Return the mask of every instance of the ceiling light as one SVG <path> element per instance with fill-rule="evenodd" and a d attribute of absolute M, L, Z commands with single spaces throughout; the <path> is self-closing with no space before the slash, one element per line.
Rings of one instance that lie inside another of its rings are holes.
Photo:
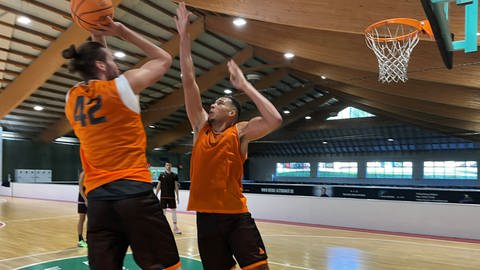
<path fill-rule="evenodd" d="M 152 151 L 163 151 L 167 149 L 164 147 L 156 147 L 152 149 L 154 150 Z"/>
<path fill-rule="evenodd" d="M 289 52 L 288 52 L 284 54 L 284 57 L 287 59 L 291 59 L 295 57 L 295 55 L 293 53 Z"/>
<path fill-rule="evenodd" d="M 153 125 L 149 125 L 149 129 L 150 128 L 154 129 L 156 127 Z"/>
<path fill-rule="evenodd" d="M 246 25 L 247 21 L 245 19 L 241 18 L 236 18 L 233 20 L 233 24 L 238 27 L 240 27 Z"/>
<path fill-rule="evenodd" d="M 283 113 L 286 114 L 290 114 L 290 111 L 288 110 L 284 110 Z"/>
<path fill-rule="evenodd" d="M 392 138 L 388 138 L 387 141 L 392 142 L 395 140 Z"/>
<path fill-rule="evenodd" d="M 20 16 L 17 18 L 17 22 L 23 24 L 29 24 L 31 23 L 31 19 L 25 16 Z"/>
<path fill-rule="evenodd" d="M 246 74 L 246 77 L 248 81 L 256 81 L 261 79 L 261 76 L 259 74 L 253 73 L 248 73 L 250 74 Z"/>
<path fill-rule="evenodd" d="M 5 138 L 15 138 L 19 137 L 18 135 L 12 132 L 7 132 L 3 131 L 5 132 L 1 133 L 1 136 Z"/>
<path fill-rule="evenodd" d="M 117 58 L 124 58 L 126 55 L 124 52 L 118 51 L 114 53 L 114 56 Z"/>
<path fill-rule="evenodd" d="M 321 79 L 325 80 L 327 77 L 325 75 L 321 75 Z"/>
<path fill-rule="evenodd" d="M 232 94 L 233 91 L 229 89 L 225 89 L 224 92 L 224 93 L 228 95 L 231 94 Z"/>
<path fill-rule="evenodd" d="M 328 142 L 327 141 L 323 141 L 322 144 L 328 144 Z"/>
<path fill-rule="evenodd" d="M 192 131 L 191 130 L 191 134 L 194 134 L 196 132 Z"/>
<path fill-rule="evenodd" d="M 41 111 L 44 110 L 44 107 L 37 105 L 32 108 L 37 111 Z"/>
<path fill-rule="evenodd" d="M 71 143 L 79 143 L 79 140 L 77 138 L 71 137 L 60 137 L 55 139 L 56 142 Z"/>
<path fill-rule="evenodd" d="M 306 121 L 307 120 L 309 120 L 313 117 L 309 116 L 305 116 Z"/>

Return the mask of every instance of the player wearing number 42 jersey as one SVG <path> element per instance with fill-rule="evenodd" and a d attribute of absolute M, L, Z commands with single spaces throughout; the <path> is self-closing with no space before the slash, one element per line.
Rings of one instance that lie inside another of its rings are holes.
<path fill-rule="evenodd" d="M 70 89 L 66 97 L 65 114 L 80 142 L 80 155 L 85 175 L 84 186 L 89 205 L 87 230 L 89 250 L 88 248 L 89 269 L 122 269 L 124 256 L 130 245 L 136 262 L 142 269 L 179 269 L 180 263 L 179 256 L 172 232 L 156 197 L 151 188 L 151 176 L 147 166 L 146 153 L 146 138 L 140 114 L 139 93 L 159 80 L 171 65 L 171 55 L 123 25 L 109 18 L 109 25 L 97 26 L 102 30 L 93 34 L 93 42 L 84 43 L 77 49 L 73 45 L 62 53 L 64 57 L 70 60 L 70 71 L 79 73 L 83 80 Z M 145 54 L 149 60 L 139 68 L 131 69 L 121 75 L 111 53 L 106 47 L 105 35 L 117 36 L 139 47 Z"/>

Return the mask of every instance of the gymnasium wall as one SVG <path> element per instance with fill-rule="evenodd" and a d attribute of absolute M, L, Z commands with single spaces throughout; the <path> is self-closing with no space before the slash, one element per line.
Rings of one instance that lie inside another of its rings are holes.
<path fill-rule="evenodd" d="M 470 239 L 480 239 L 480 231 L 477 226 L 480 222 L 480 205 L 432 203 L 424 202 L 392 201 L 354 199 L 346 198 L 327 198 L 280 195 L 246 194 L 250 211 L 255 219 L 259 219 L 342 227 L 403 233 Z M 76 185 L 13 183 L 11 188 L 13 197 L 19 197 L 66 201 L 76 202 L 78 189 Z M 185 212 L 189 194 L 189 190 L 180 190 L 180 203 L 177 209 Z"/>
<path fill-rule="evenodd" d="M 248 163 L 249 170 L 248 179 L 252 180 L 269 182 L 274 181 L 289 182 L 318 183 L 333 184 L 331 183 L 342 184 L 388 185 L 413 186 L 434 186 L 469 187 L 480 187 L 480 180 L 454 180 L 422 179 L 423 175 L 423 160 L 458 160 L 462 161 L 469 160 L 477 161 L 480 165 L 480 150 L 454 150 L 450 151 L 403 153 L 358 153 L 351 155 L 328 155 L 304 157 L 253 157 L 249 158 Z M 367 161 L 413 161 L 413 179 L 369 179 L 365 177 L 366 173 L 366 169 L 365 165 Z M 358 162 L 358 178 L 320 178 L 316 177 L 317 167 L 318 162 L 331 162 L 334 161 L 354 161 Z M 277 178 L 271 176 L 275 174 L 276 162 L 311 162 L 311 177 L 285 177 Z"/>
<path fill-rule="evenodd" d="M 4 140 L 2 145 L 0 137 L 0 154 L 3 144 L 3 163 L 0 156 L 0 178 L 6 186 L 9 173 L 13 182 L 14 181 L 15 169 L 52 169 L 52 181 L 77 181 L 79 172 L 81 171 L 81 163 L 79 153 L 79 145 L 53 143 L 49 144 L 26 140 Z M 184 167 L 185 162 L 189 162 L 188 158 L 182 158 L 182 156 L 175 153 L 170 153 L 163 151 L 149 151 L 147 154 L 147 160 L 153 166 L 163 166 L 165 161 L 170 160 L 176 167 L 180 164 Z M 188 165 L 186 170 L 179 168 L 179 176 L 181 180 L 188 179 Z"/>
<path fill-rule="evenodd" d="M 68 181 L 77 180 L 80 169 L 81 170 L 79 153 L 79 149 L 78 145 L 59 144 L 46 144 L 24 140 L 3 140 L 3 149 L 4 153 L 3 166 L 3 170 L 2 174 L 5 182 L 9 174 L 13 182 L 16 169 L 52 169 L 52 181 Z"/>

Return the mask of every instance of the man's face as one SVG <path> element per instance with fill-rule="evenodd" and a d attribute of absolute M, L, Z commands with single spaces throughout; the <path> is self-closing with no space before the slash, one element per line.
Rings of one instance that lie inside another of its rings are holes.
<path fill-rule="evenodd" d="M 111 80 L 119 76 L 120 72 L 118 67 L 116 63 L 110 50 L 106 49 L 105 48 L 106 54 L 106 58 L 105 62 L 106 66 L 106 74 L 107 80 Z"/>
<path fill-rule="evenodd" d="M 171 170 L 171 165 L 172 167 L 171 163 L 166 163 L 165 166 L 165 170 L 168 172 L 172 171 Z"/>
<path fill-rule="evenodd" d="M 223 121 L 227 119 L 231 116 L 234 116 L 235 110 L 234 106 L 229 98 L 225 97 L 219 97 L 214 103 L 210 105 L 210 108 L 208 112 L 208 120 L 211 124 L 212 121 Z"/>

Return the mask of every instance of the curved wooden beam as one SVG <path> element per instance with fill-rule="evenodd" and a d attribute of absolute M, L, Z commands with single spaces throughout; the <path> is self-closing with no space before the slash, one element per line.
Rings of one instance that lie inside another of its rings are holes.
<path fill-rule="evenodd" d="M 190 134 L 191 128 L 190 122 L 186 118 L 186 120 L 165 131 L 161 131 L 151 139 L 149 141 L 149 148 L 158 147 L 164 146 L 174 142 Z M 284 69 L 280 69 L 268 75 L 255 84 L 256 89 L 261 89 L 269 87 L 273 85 L 277 82 L 289 74 Z M 236 98 L 239 103 L 244 103 L 249 100 L 246 95 L 242 95 Z M 246 115 L 241 115 L 242 119 Z"/>
<path fill-rule="evenodd" d="M 231 18 L 216 16 L 206 16 L 206 26 L 209 31 L 221 33 L 243 41 L 255 46 L 282 53 L 293 52 L 296 56 L 325 64 L 327 68 L 323 67 L 323 72 L 330 77 L 337 75 L 343 77 L 343 80 L 364 80 L 370 82 L 373 86 L 378 85 L 378 64 L 375 55 L 365 44 L 364 34 L 348 33 L 301 28 L 257 21 L 251 21 L 240 29 L 230 23 Z M 415 48 L 408 64 L 408 75 L 410 79 L 407 83 L 411 83 L 413 79 L 420 81 L 440 83 L 448 85 L 454 85 L 480 88 L 480 81 L 471 75 L 480 73 L 480 65 L 476 64 L 480 62 L 480 54 L 466 54 L 462 52 L 455 52 L 455 64 L 457 68 L 449 70 L 444 67 L 435 42 L 431 41 L 421 41 Z"/>
<path fill-rule="evenodd" d="M 362 33 L 367 26 L 377 21 L 388 18 L 407 17 L 421 20 L 427 18 L 419 1 L 400 0 L 398 1 L 383 1 L 361 0 L 354 1 L 346 0 L 329 1 L 309 0 L 277 0 L 273 1 L 269 0 L 245 0 L 241 1 L 219 0 L 184 0 L 187 5 L 214 12 L 261 21 L 305 28 L 321 30 L 333 30 L 339 32 L 358 33 Z M 455 20 L 451 26 L 454 32 L 463 31 L 463 21 Z M 462 9 L 451 9 L 450 14 L 450 18 L 463 18 Z"/>
<path fill-rule="evenodd" d="M 176 89 L 174 92 L 150 106 L 147 110 L 142 113 L 143 122 L 146 126 L 157 122 L 168 116 L 180 108 L 184 106 L 184 98 L 182 89 Z M 201 93 L 204 92 L 227 76 L 228 71 L 226 65 L 227 59 L 222 63 L 214 67 L 197 78 L 197 83 Z M 253 57 L 253 47 L 247 47 L 231 57 L 240 65 Z"/>

